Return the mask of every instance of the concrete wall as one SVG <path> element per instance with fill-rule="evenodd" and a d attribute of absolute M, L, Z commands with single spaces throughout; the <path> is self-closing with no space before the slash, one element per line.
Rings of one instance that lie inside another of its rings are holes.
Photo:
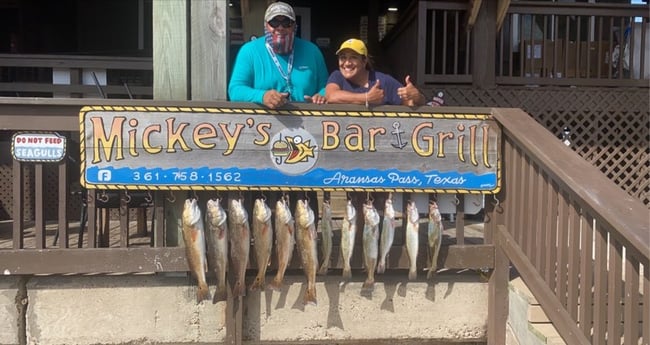
<path fill-rule="evenodd" d="M 372 295 L 360 293 L 363 276 L 355 276 L 353 283 L 341 284 L 338 276 L 319 277 L 317 286 L 318 306 L 303 305 L 304 277 L 297 271 L 295 275 L 286 277 L 286 287 L 281 291 L 249 292 L 245 299 L 244 340 L 273 341 L 345 339 L 418 338 L 458 341 L 485 341 L 487 316 L 487 284 L 479 282 L 479 278 L 473 274 L 440 274 L 435 282 L 407 282 L 406 273 L 394 276 L 380 277 Z M 194 342 L 217 343 L 225 340 L 225 302 L 196 304 L 194 284 L 187 278 L 158 275 L 141 275 L 137 276 L 103 276 L 33 277 L 26 283 L 29 300 L 26 319 L 28 344 L 135 344 L 159 342 L 190 343 Z M 18 344 L 18 314 L 14 301 L 18 288 L 18 278 L 4 276 L 0 281 L 0 344 Z"/>

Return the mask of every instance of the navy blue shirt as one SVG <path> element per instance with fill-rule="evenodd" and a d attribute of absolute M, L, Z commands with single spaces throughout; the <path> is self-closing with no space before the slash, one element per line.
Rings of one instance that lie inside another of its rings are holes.
<path fill-rule="evenodd" d="M 376 79 L 380 81 L 380 88 L 384 90 L 384 100 L 383 104 L 388 105 L 402 105 L 402 101 L 397 93 L 397 89 L 403 86 L 401 83 L 391 76 L 380 72 L 372 71 L 374 70 L 369 71 L 369 87 L 367 88 L 361 85 L 352 84 L 351 82 L 344 78 L 340 71 L 338 70 L 332 72 L 328 79 L 327 84 L 332 83 L 337 84 L 341 90 L 357 93 L 366 93 L 376 83 Z"/>

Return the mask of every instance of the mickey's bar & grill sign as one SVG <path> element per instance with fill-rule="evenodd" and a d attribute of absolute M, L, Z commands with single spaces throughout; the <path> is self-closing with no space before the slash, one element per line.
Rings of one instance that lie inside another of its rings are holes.
<path fill-rule="evenodd" d="M 215 190 L 291 190 L 404 191 L 442 193 L 496 193 L 500 190 L 501 167 L 499 152 L 500 128 L 489 114 L 471 114 L 375 111 L 275 110 L 239 108 L 208 108 L 87 106 L 80 111 L 82 170 L 82 185 L 92 189 Z"/>

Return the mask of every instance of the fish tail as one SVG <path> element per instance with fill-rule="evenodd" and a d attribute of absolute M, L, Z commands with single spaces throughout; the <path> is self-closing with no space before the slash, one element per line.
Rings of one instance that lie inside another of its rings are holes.
<path fill-rule="evenodd" d="M 282 282 L 283 278 L 278 276 L 276 276 L 269 284 L 269 288 L 276 291 L 280 291 L 282 287 Z"/>
<path fill-rule="evenodd" d="M 374 289 L 374 283 L 375 283 L 374 279 L 370 278 L 367 278 L 363 284 L 362 287 L 362 289 L 367 289 L 371 290 Z"/>
<path fill-rule="evenodd" d="M 383 274 L 385 271 L 385 262 L 383 258 L 382 260 L 380 260 L 377 266 L 377 270 L 376 270 L 378 274 Z"/>
<path fill-rule="evenodd" d="M 237 280 L 233 289 L 233 294 L 235 297 L 239 297 L 247 295 L 246 294 L 246 290 L 243 282 L 238 280 L 238 282 Z"/>
<path fill-rule="evenodd" d="M 209 289 L 206 283 L 200 283 L 198 287 L 197 294 L 197 302 L 199 303 L 203 301 L 204 300 L 209 300 L 211 296 L 210 295 Z"/>
<path fill-rule="evenodd" d="M 265 280 L 264 276 L 258 275 L 251 286 L 251 290 L 254 291 L 260 289 L 258 290 L 263 290 L 265 285 Z"/>
<path fill-rule="evenodd" d="M 324 261 L 321 266 L 318 272 L 319 275 L 326 275 L 329 269 L 328 265 L 329 266 L 327 261 Z"/>
<path fill-rule="evenodd" d="M 304 301 L 305 305 L 317 305 L 317 299 L 315 286 L 308 286 L 306 292 L 305 291 Z"/>
<path fill-rule="evenodd" d="M 415 280 L 417 277 L 417 271 L 413 270 L 410 270 L 408 275 L 408 279 L 411 280 Z"/>
<path fill-rule="evenodd" d="M 436 273 L 436 269 L 435 267 L 431 267 L 428 271 L 427 275 L 427 279 L 429 279 L 433 277 L 433 275 L 434 277 Z"/>
<path fill-rule="evenodd" d="M 215 304 L 220 301 L 226 301 L 227 299 L 227 292 L 225 284 L 221 284 L 223 285 L 218 285 L 213 298 L 213 304 Z"/>
<path fill-rule="evenodd" d="M 349 266 L 343 269 L 343 273 L 342 274 L 343 278 L 348 279 L 352 278 L 351 269 Z"/>

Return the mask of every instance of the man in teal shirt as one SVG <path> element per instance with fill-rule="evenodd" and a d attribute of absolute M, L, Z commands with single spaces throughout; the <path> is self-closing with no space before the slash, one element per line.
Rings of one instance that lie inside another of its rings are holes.
<path fill-rule="evenodd" d="M 268 6 L 265 15 L 265 36 L 246 43 L 241 48 L 235 61 L 228 89 L 230 101 L 252 102 L 261 103 L 272 109 L 279 107 L 289 102 L 302 102 L 325 103 L 324 88 L 328 77 L 328 73 L 323 56 L 319 49 L 311 42 L 295 37 L 296 24 L 294 11 L 291 6 L 283 2 L 275 2 Z"/>

